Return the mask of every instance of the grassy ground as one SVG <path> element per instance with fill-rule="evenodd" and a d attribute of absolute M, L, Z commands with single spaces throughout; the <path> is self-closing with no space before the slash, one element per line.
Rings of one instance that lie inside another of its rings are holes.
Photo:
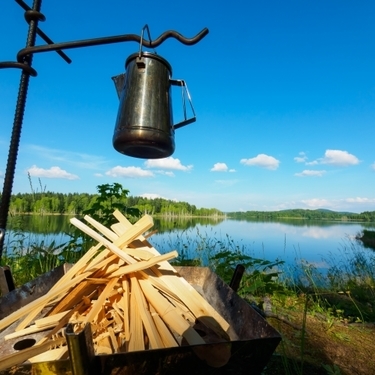
<path fill-rule="evenodd" d="M 333 317 L 326 312 L 318 313 L 312 309 L 304 310 L 304 297 L 300 297 L 300 303 L 293 299 L 293 309 L 287 309 L 275 308 L 281 318 L 267 318 L 268 322 L 282 335 L 282 341 L 277 350 L 277 355 L 274 355 L 264 372 L 265 375 L 288 374 L 304 375 L 317 374 L 324 374 L 347 375 L 358 374 L 369 375 L 374 374 L 375 364 L 375 343 L 374 339 L 375 329 L 375 323 L 353 323 Z"/>

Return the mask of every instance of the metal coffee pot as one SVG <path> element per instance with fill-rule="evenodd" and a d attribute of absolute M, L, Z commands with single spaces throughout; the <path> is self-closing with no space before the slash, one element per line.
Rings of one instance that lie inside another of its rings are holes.
<path fill-rule="evenodd" d="M 113 146 L 118 152 L 132 157 L 152 159 L 163 158 L 172 155 L 175 149 L 174 130 L 196 121 L 195 113 L 185 81 L 171 79 L 172 69 L 169 63 L 159 55 L 147 52 L 131 54 L 127 59 L 125 65 L 126 73 L 113 77 L 120 102 L 113 138 Z M 184 118 L 180 123 L 173 124 L 171 86 L 180 86 L 182 90 Z M 192 109 L 193 117 L 186 119 L 186 108 L 185 103 L 186 95 Z"/>

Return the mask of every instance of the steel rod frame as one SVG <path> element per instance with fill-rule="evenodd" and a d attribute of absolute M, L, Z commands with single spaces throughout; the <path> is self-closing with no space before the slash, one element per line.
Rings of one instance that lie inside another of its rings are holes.
<path fill-rule="evenodd" d="M 205 28 L 195 36 L 191 38 L 186 38 L 177 32 L 172 30 L 164 32 L 156 39 L 152 41 L 144 40 L 142 37 L 135 34 L 130 34 L 74 41 L 59 43 L 53 43 L 51 39 L 38 28 L 38 22 L 46 20 L 44 16 L 40 11 L 42 0 L 34 0 L 32 9 L 21 0 L 15 0 L 25 11 L 25 19 L 29 24 L 29 28 L 26 46 L 17 53 L 17 62 L 0 62 L 0 69 L 5 68 L 17 68 L 22 70 L 15 115 L 14 120 L 6 169 L 0 207 L 0 228 L 6 230 L 9 209 L 21 133 L 30 76 L 36 76 L 37 72 L 32 66 L 33 53 L 38 53 L 54 51 L 58 53 L 66 62 L 71 63 L 70 58 L 61 51 L 68 49 L 79 48 L 132 41 L 137 42 L 148 48 L 155 48 L 164 42 L 167 38 L 174 38 L 183 44 L 188 45 L 193 45 L 197 43 L 207 35 L 209 31 Z M 35 46 L 36 35 L 39 35 L 48 44 L 39 46 Z M 5 235 L 0 238 L 0 266 L 2 257 Z"/>
<path fill-rule="evenodd" d="M 21 75 L 17 101 L 10 143 L 7 163 L 3 186 L 0 209 L 0 228 L 5 230 L 7 225 L 7 220 L 13 184 L 18 152 L 24 113 L 26 102 L 30 75 L 30 71 L 23 69 Z M 42 0 L 34 0 L 32 9 L 27 11 L 29 15 L 29 29 L 26 44 L 26 48 L 34 46 L 36 38 L 39 19 L 44 19 L 40 12 Z M 24 58 L 23 64 L 27 67 L 31 68 L 33 55 L 31 54 Z M 0 237 L 0 265 L 2 255 L 5 236 Z"/>

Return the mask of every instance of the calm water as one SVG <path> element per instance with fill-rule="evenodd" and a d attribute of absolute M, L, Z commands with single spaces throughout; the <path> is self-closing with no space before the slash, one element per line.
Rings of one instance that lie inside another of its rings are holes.
<path fill-rule="evenodd" d="M 364 229 L 375 229 L 375 223 L 368 224 L 358 223 L 310 221 L 288 221 L 270 222 L 230 220 L 216 221 L 206 219 L 172 220 L 167 221 L 156 219 L 154 227 L 159 232 L 150 238 L 150 242 L 162 253 L 175 249 L 189 257 L 196 257 L 196 249 L 201 249 L 222 243 L 224 247 L 239 248 L 251 256 L 270 260 L 281 259 L 291 264 L 302 259 L 315 264 L 319 268 L 325 268 L 327 260 L 339 261 L 343 254 L 343 249 L 349 246 L 350 241 L 357 243 L 353 237 Z M 64 233 L 71 231 L 68 217 L 62 216 L 29 217 L 23 219 L 13 218 L 9 221 L 6 245 L 9 250 L 16 241 L 16 228 L 22 228 L 22 233 L 26 236 L 25 243 L 40 243 L 43 239 L 47 245 L 53 241 L 60 243 L 68 240 L 69 236 Z"/>
<path fill-rule="evenodd" d="M 191 239 L 185 243 L 194 243 L 190 248 L 191 254 L 195 254 L 191 248 L 201 241 L 196 241 L 197 234 L 201 238 L 213 238 L 228 244 L 235 244 L 249 255 L 259 258 L 270 260 L 281 259 L 290 264 L 294 264 L 302 259 L 315 265 L 319 268 L 326 268 L 329 261 L 339 262 L 345 249 L 349 248 L 353 243 L 362 249 L 361 244 L 354 237 L 364 229 L 375 229 L 375 224 L 363 225 L 358 223 L 324 222 L 316 222 L 312 223 L 302 221 L 276 222 L 226 220 L 216 225 L 198 225 L 194 228 L 185 231 L 183 236 L 180 231 L 170 233 L 169 236 L 165 234 L 155 235 L 150 238 L 156 248 L 166 248 L 165 244 L 170 245 L 174 243 L 180 244 L 180 239 L 186 237 Z M 176 249 L 181 250 L 181 246 Z M 369 252 L 374 251 L 369 248 Z"/>

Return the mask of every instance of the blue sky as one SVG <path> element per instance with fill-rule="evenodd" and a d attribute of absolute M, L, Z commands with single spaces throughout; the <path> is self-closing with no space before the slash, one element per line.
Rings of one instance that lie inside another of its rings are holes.
<path fill-rule="evenodd" d="M 48 191 L 94 193 L 98 184 L 119 182 L 132 194 L 186 201 L 200 207 L 214 207 L 224 211 L 271 210 L 302 208 L 359 212 L 375 210 L 375 28 L 374 24 L 375 2 L 338 0 L 294 1 L 270 1 L 203 2 L 157 1 L 129 2 L 117 0 L 101 1 L 43 0 L 42 11 L 48 20 L 38 25 L 54 42 L 59 42 L 125 34 L 139 34 L 146 23 L 154 39 L 167 30 L 175 30 L 190 38 L 206 26 L 210 33 L 196 46 L 185 46 L 170 38 L 155 50 L 172 65 L 174 79 L 186 79 L 197 117 L 194 124 L 175 130 L 176 151 L 170 158 L 154 160 L 137 159 L 119 154 L 112 148 L 112 138 L 118 107 L 118 100 L 111 77 L 125 71 L 124 62 L 129 55 L 138 51 L 139 45 L 133 42 L 64 51 L 74 61 L 69 65 L 53 52 L 34 55 L 33 66 L 38 72 L 37 78 L 31 78 L 14 183 L 13 192 L 31 192 L 26 172 L 31 174 L 35 188 L 39 178 Z M 20 76 L 19 69 L 0 70 L 0 173 L 1 185 L 4 176 Z M 0 61 L 15 60 L 17 52 L 25 46 L 27 27 L 22 10 L 13 0 L 2 0 L 1 44 Z M 181 103 L 174 101 L 174 121 L 180 121 Z M 38 36 L 37 45 L 45 44 Z"/>

